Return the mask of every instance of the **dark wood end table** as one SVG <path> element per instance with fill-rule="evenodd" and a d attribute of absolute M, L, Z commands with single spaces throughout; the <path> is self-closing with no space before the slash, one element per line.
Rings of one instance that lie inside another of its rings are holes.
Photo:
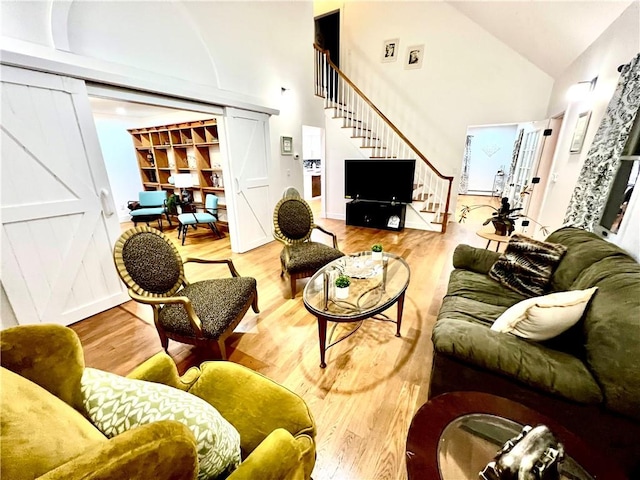
<path fill-rule="evenodd" d="M 421 407 L 415 415 L 409 429 L 406 448 L 406 460 L 409 480 L 427 479 L 432 480 L 477 480 L 479 473 L 500 449 L 505 441 L 516 436 L 523 425 L 546 425 L 565 447 L 566 457 L 562 467 L 571 470 L 572 476 L 561 476 L 561 478 L 621 480 L 627 478 L 620 468 L 601 452 L 594 450 L 578 437 L 553 420 L 531 409 L 513 401 L 486 393 L 474 392 L 452 392 L 435 397 Z"/>

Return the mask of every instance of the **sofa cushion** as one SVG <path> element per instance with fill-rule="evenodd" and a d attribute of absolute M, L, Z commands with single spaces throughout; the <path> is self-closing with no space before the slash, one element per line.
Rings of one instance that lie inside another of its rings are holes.
<path fill-rule="evenodd" d="M 505 251 L 493 265 L 489 271 L 489 276 L 503 285 L 523 295 L 534 296 L 542 295 L 548 291 L 552 275 L 567 249 L 564 245 L 547 242 L 543 242 L 518 234 L 514 234 L 509 241 Z"/>
<path fill-rule="evenodd" d="M 541 344 L 527 341 L 513 335 L 492 331 L 484 325 L 473 322 L 443 318 L 437 321 L 434 327 L 432 338 L 435 351 L 519 382 L 547 393 L 585 404 L 599 404 L 602 400 L 601 389 L 583 362 L 572 355 L 550 349 Z"/>
<path fill-rule="evenodd" d="M 17 480 L 27 479 L 32 480 L 59 466 L 108 441 L 91 423 L 72 407 L 40 386 L 2 367 L 0 371 L 0 409 L 2 413 L 0 452 L 2 460 L 2 478 Z"/>
<path fill-rule="evenodd" d="M 598 287 L 593 287 L 585 290 L 576 290 L 564 292 L 558 292 L 543 296 L 524 300 L 506 310 L 492 325 L 491 329 L 495 331 L 512 334 L 535 341 L 548 340 L 557 336 L 569 329 L 579 321 L 583 314 L 588 303 Z"/>
<path fill-rule="evenodd" d="M 496 306 L 473 299 L 467 298 L 460 296 L 446 296 L 443 300 L 441 307 L 438 314 L 438 320 L 443 319 L 448 319 L 463 320 L 480 324 L 490 327 L 494 322 L 505 310 L 505 306 Z"/>
<path fill-rule="evenodd" d="M 503 286 L 498 282 L 486 275 L 463 269 L 456 269 L 451 272 L 447 290 L 447 296 L 458 296 L 495 306 L 509 307 L 522 300 L 528 297 Z"/>
<path fill-rule="evenodd" d="M 83 402 L 88 416 L 92 421 L 106 436 L 110 438 L 133 428 L 160 420 L 175 420 L 187 425 L 194 435 L 198 445 L 199 479 L 214 478 L 224 473 L 234 470 L 240 462 L 240 437 L 236 429 L 220 415 L 214 407 L 205 401 L 187 392 L 160 384 L 123 377 L 91 368 L 86 368 L 82 380 Z"/>

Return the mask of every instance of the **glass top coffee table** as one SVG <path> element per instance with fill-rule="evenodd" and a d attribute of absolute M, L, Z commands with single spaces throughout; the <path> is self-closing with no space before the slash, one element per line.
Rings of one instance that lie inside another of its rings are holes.
<path fill-rule="evenodd" d="M 410 268 L 404 259 L 394 254 L 384 252 L 382 260 L 373 260 L 372 252 L 368 251 L 342 257 L 328 264 L 313 275 L 305 287 L 303 295 L 304 304 L 308 311 L 316 316 L 318 323 L 321 368 L 326 368 L 325 357 L 326 350 L 353 334 L 359 326 L 346 335 L 326 346 L 327 322 L 358 322 L 370 318 L 397 323 L 396 336 L 400 336 L 404 298 L 405 292 L 410 280 Z M 348 299 L 336 299 L 334 281 L 339 274 L 347 275 L 351 278 Z M 397 318 L 393 320 L 381 313 L 397 302 Z"/>

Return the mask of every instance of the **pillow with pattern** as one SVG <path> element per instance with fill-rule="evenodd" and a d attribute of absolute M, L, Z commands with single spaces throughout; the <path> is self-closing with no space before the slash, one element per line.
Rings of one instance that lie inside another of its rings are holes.
<path fill-rule="evenodd" d="M 240 436 L 237 430 L 211 405 L 202 399 L 189 393 L 166 385 L 128 378 L 91 368 L 85 368 L 82 378 L 81 389 L 85 413 L 95 426 L 106 436 L 110 438 L 138 426 L 161 420 L 174 420 L 185 424 L 194 434 L 198 446 L 199 480 L 210 479 L 229 473 L 237 468 L 240 462 Z"/>
<path fill-rule="evenodd" d="M 539 296 L 546 293 L 553 273 L 568 248 L 564 245 L 540 241 L 531 238 L 520 234 L 513 234 L 508 243 L 505 251 L 492 266 L 489 272 L 489 276 L 503 285 L 519 293 L 529 296 Z"/>

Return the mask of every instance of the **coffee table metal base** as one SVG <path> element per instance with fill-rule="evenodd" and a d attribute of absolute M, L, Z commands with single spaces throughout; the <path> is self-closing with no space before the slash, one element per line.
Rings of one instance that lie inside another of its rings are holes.
<path fill-rule="evenodd" d="M 371 312 L 365 316 L 356 316 L 339 320 L 335 318 L 322 316 L 317 314 L 320 354 L 320 368 L 326 368 L 325 356 L 328 349 L 333 346 L 349 337 L 359 329 L 360 325 L 351 332 L 337 340 L 327 346 L 327 326 L 329 321 L 336 323 L 348 323 L 361 322 L 367 319 L 372 318 L 376 320 L 384 321 L 396 324 L 396 337 L 401 337 L 400 331 L 401 327 L 403 311 L 405 292 L 403 292 L 398 298 L 396 302 L 397 306 L 397 320 L 390 319 L 378 311 Z M 380 314 L 385 318 L 378 318 Z M 385 308 L 389 308 L 388 304 Z"/>

